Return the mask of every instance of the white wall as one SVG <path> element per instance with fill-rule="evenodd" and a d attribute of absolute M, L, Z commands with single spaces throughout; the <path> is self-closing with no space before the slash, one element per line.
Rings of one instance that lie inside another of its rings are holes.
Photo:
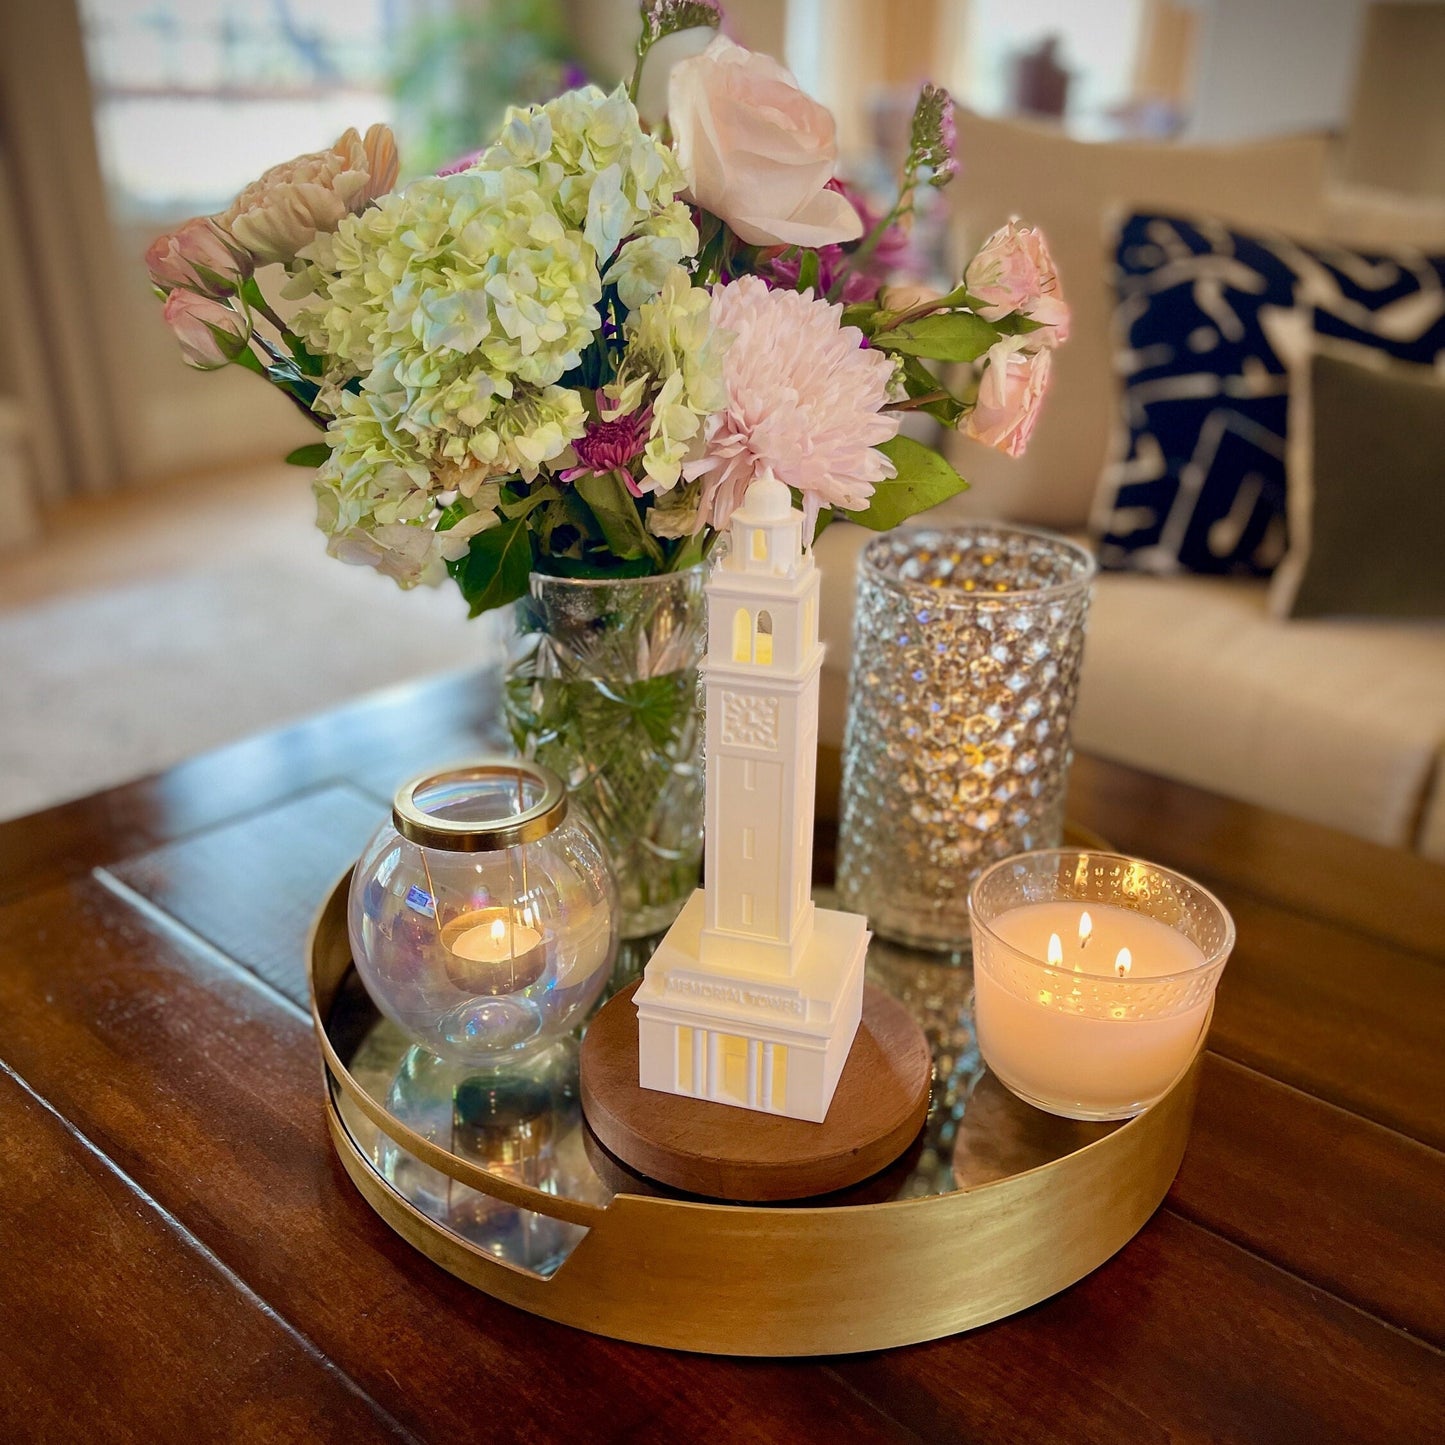
<path fill-rule="evenodd" d="M 1194 115 L 1187 134 L 1192 141 L 1231 141 L 1303 131 L 1343 129 L 1349 112 L 1366 0 L 1196 0 L 1202 21 Z"/>

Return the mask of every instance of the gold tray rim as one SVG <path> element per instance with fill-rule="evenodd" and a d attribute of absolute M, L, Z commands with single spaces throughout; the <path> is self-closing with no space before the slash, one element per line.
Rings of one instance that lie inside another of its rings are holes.
<path fill-rule="evenodd" d="M 350 867 L 322 902 L 307 937 L 306 962 L 313 1025 L 322 1056 L 328 1129 L 341 1165 L 368 1204 L 392 1229 L 440 1267 L 488 1294 L 558 1322 L 632 1342 L 696 1352 L 774 1357 L 850 1353 L 920 1342 L 1005 1318 L 1058 1292 L 1099 1267 L 1135 1235 L 1162 1202 L 1178 1170 L 1188 1138 L 1209 1019 L 1194 1057 L 1163 1099 L 1108 1134 L 1034 1168 L 943 1194 L 865 1204 L 771 1207 L 619 1193 L 605 1207 L 569 1200 L 519 1183 L 452 1155 L 402 1124 L 358 1084 L 339 1057 L 323 1023 L 352 959 L 344 921 Z M 341 1096 L 398 1145 L 439 1171 L 500 1201 L 584 1227 L 587 1232 L 556 1272 L 547 1278 L 497 1258 L 418 1211 L 379 1174 L 353 1137 L 340 1112 Z"/>

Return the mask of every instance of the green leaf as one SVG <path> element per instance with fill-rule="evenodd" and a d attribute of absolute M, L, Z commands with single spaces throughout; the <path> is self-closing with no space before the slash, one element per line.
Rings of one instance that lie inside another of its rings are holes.
<path fill-rule="evenodd" d="M 993 323 L 1002 334 L 1026 334 L 1041 329 L 1044 324 L 1033 320 L 1021 313 L 1016 312 L 1008 315 Z"/>
<path fill-rule="evenodd" d="M 799 293 L 811 289 L 815 294 L 819 291 L 820 269 L 820 258 L 815 250 L 803 250 L 800 258 L 799 273 L 796 289 Z"/>
<path fill-rule="evenodd" d="M 459 496 L 439 515 L 436 523 L 435 530 L 441 532 L 450 530 L 466 516 L 471 514 L 472 506 L 466 498 Z"/>
<path fill-rule="evenodd" d="M 948 499 L 966 488 L 967 484 L 938 452 L 900 434 L 878 448 L 893 461 L 897 472 L 895 478 L 877 483 L 869 505 L 865 511 L 842 513 L 847 519 L 876 531 L 887 531 L 909 518 Z"/>
<path fill-rule="evenodd" d="M 882 311 L 876 302 L 869 301 L 845 306 L 839 323 L 844 326 L 855 326 L 862 330 L 865 335 L 872 335 L 873 324 L 877 317 L 891 314 Z"/>
<path fill-rule="evenodd" d="M 671 554 L 667 562 L 667 570 L 673 572 L 682 571 L 703 561 L 707 555 L 707 544 L 704 532 L 700 532 L 678 540 L 674 545 L 676 549 Z"/>
<path fill-rule="evenodd" d="M 951 429 L 955 428 L 966 410 L 964 405 L 941 380 L 932 373 L 921 359 L 911 356 L 902 356 L 904 381 L 910 398 L 929 396 L 936 398 L 910 409 L 932 416 Z"/>
<path fill-rule="evenodd" d="M 999 340 L 999 329 L 981 318 L 966 312 L 929 314 L 874 336 L 873 345 L 877 348 L 941 361 L 964 362 L 977 359 Z"/>
<path fill-rule="evenodd" d="M 302 340 L 288 333 L 286 340 L 286 344 L 300 371 L 308 377 L 319 378 L 325 374 L 325 361 L 310 350 Z"/>
<path fill-rule="evenodd" d="M 265 365 L 254 351 L 247 349 L 234 358 L 235 363 L 265 379 L 269 379 Z"/>
<path fill-rule="evenodd" d="M 473 536 L 467 555 L 448 566 L 469 606 L 470 617 L 508 604 L 526 594 L 532 565 L 532 541 L 525 521 L 511 521 Z"/>
<path fill-rule="evenodd" d="M 543 559 L 564 555 L 581 559 L 585 544 L 593 542 L 602 546 L 602 537 L 593 513 L 571 487 L 564 487 L 528 520 L 536 539 L 537 565 L 544 570 Z"/>
<path fill-rule="evenodd" d="M 621 560 L 633 560 L 646 555 L 660 566 L 663 560 L 660 544 L 646 530 L 634 500 L 622 481 L 615 472 L 578 477 L 574 489 L 591 509 L 609 548 Z"/>
<path fill-rule="evenodd" d="M 325 443 L 314 443 L 301 446 L 288 453 L 284 460 L 288 464 L 301 467 L 314 468 L 321 466 L 328 460 L 332 449 Z"/>
<path fill-rule="evenodd" d="M 498 508 L 502 516 L 510 520 L 518 520 L 529 516 L 537 507 L 558 500 L 561 494 L 560 488 L 553 483 L 545 483 L 517 496 L 510 487 L 503 489 Z"/>

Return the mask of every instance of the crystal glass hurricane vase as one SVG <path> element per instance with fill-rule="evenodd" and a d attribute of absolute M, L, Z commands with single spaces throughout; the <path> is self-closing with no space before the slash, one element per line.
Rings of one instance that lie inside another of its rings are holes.
<path fill-rule="evenodd" d="M 698 683 L 705 638 L 704 565 L 676 573 L 635 579 L 576 580 L 533 574 L 528 595 L 515 604 L 515 630 L 509 655 L 505 695 L 507 718 L 515 746 L 563 776 L 574 805 L 583 810 L 606 846 L 618 879 L 621 936 L 632 939 L 666 929 L 698 883 L 702 848 L 702 707 Z"/>

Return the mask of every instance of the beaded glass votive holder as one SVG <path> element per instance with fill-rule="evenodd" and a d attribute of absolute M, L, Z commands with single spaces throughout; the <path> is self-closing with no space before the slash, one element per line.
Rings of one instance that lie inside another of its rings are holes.
<path fill-rule="evenodd" d="M 964 948 L 969 941 L 968 890 L 982 869 L 1002 857 L 1059 843 L 1070 751 L 1069 726 L 1075 698 L 1094 563 L 1087 552 L 1062 537 L 1010 525 L 980 524 L 944 529 L 905 530 L 880 537 L 865 548 L 860 565 L 844 755 L 838 887 L 843 908 L 866 914 L 876 933 L 937 950 Z"/>

